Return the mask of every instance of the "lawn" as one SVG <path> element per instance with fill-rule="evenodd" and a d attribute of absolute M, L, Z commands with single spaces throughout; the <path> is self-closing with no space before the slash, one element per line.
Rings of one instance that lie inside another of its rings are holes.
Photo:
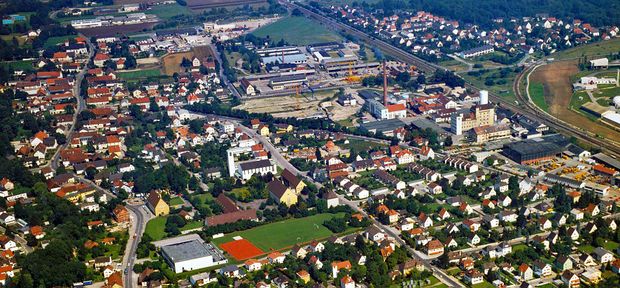
<path fill-rule="evenodd" d="M 150 220 L 147 224 L 145 229 L 145 233 L 150 236 L 153 240 L 159 240 L 163 239 L 166 235 L 165 229 L 166 221 L 167 217 L 163 216 L 159 216 Z"/>
<path fill-rule="evenodd" d="M 620 244 L 616 242 L 609 240 L 607 240 L 603 245 L 602 244 L 603 248 L 609 251 L 615 251 L 619 246 L 620 248 Z"/>
<path fill-rule="evenodd" d="M 486 281 L 483 281 L 482 283 L 470 286 L 473 288 L 492 288 L 496 287 L 492 284 Z"/>
<path fill-rule="evenodd" d="M 3 67 L 10 67 L 14 69 L 12 70 L 33 70 L 32 61 L 30 60 L 22 60 L 18 61 L 5 61 L 0 64 Z"/>
<path fill-rule="evenodd" d="M 512 247 L 513 252 L 516 252 L 521 251 L 527 249 L 528 246 L 524 244 L 518 244 Z"/>
<path fill-rule="evenodd" d="M 152 219 L 147 223 L 145 230 L 145 234 L 149 235 L 155 241 L 160 240 L 166 237 L 168 235 L 165 231 L 167 216 L 159 216 Z M 187 223 L 185 226 L 180 228 L 181 231 L 194 229 L 199 228 L 203 226 L 203 221 L 192 221 Z"/>
<path fill-rule="evenodd" d="M 584 45 L 569 49 L 563 51 L 549 56 L 556 59 L 573 59 L 578 58 L 584 56 L 588 56 L 588 59 L 594 59 L 600 57 L 605 57 L 611 53 L 617 53 L 620 48 L 620 39 L 616 38 L 615 39 Z"/>
<path fill-rule="evenodd" d="M 328 229 L 322 225 L 324 221 L 337 217 L 343 217 L 343 213 L 336 214 L 324 213 L 302 218 L 296 218 L 268 224 L 242 231 L 234 232 L 213 240 L 216 245 L 220 245 L 224 243 L 232 241 L 234 236 L 239 236 L 250 241 L 257 247 L 266 252 L 290 247 L 297 243 L 304 243 L 316 239 L 324 239 L 334 234 Z"/>
<path fill-rule="evenodd" d="M 383 149 L 387 147 L 385 144 L 368 141 L 355 139 L 349 139 L 349 143 L 347 144 L 342 144 L 341 147 L 345 149 L 350 149 L 356 151 L 368 151 L 374 149 Z"/>
<path fill-rule="evenodd" d="M 169 19 L 175 16 L 180 15 L 191 15 L 191 11 L 185 6 L 182 6 L 175 3 L 170 5 L 158 5 L 153 7 L 147 11 L 145 11 L 146 14 L 150 14 L 155 15 L 160 18 L 166 20 L 164 19 Z"/>
<path fill-rule="evenodd" d="M 544 87 L 542 83 L 535 82 L 531 82 L 529 86 L 529 94 L 531 98 L 535 105 L 547 112 L 549 111 L 549 107 L 547 103 L 545 102 L 544 93 Z"/>
<path fill-rule="evenodd" d="M 189 230 L 200 228 L 204 225 L 203 221 L 191 221 L 193 222 L 188 222 L 186 225 L 179 229 L 182 231 Z"/>
<path fill-rule="evenodd" d="M 136 79 L 143 78 L 154 77 L 162 75 L 159 69 L 149 69 L 147 70 L 140 70 L 128 72 L 118 72 L 117 75 L 119 78 L 127 80 L 128 79 Z"/>
<path fill-rule="evenodd" d="M 169 205 L 172 206 L 179 206 L 184 204 L 183 198 L 182 200 L 180 197 L 173 197 L 175 198 L 171 198 L 170 201 Z"/>
<path fill-rule="evenodd" d="M 237 199 L 245 199 L 249 197 L 250 197 L 250 192 L 248 187 L 241 187 L 239 188 L 234 188 L 231 192 L 231 194 L 234 194 Z"/>
<path fill-rule="evenodd" d="M 45 48 L 48 48 L 59 44 L 64 42 L 69 39 L 72 39 L 76 37 L 76 35 L 67 35 L 63 36 L 51 37 L 47 39 L 44 45 Z"/>
<path fill-rule="evenodd" d="M 613 86 L 615 87 L 610 87 L 606 88 L 598 89 L 598 91 L 592 93 L 596 97 L 607 97 L 612 98 L 616 96 L 620 95 L 620 87 L 617 87 Z"/>
<path fill-rule="evenodd" d="M 516 101 L 516 98 L 512 89 L 512 85 L 517 75 L 512 69 L 507 73 L 503 75 L 500 71 L 504 69 L 489 69 L 478 71 L 470 72 L 459 74 L 464 80 L 481 89 L 485 89 L 509 101 Z M 486 81 L 488 79 L 492 79 L 492 83 Z M 486 85 L 491 84 L 493 85 Z"/>
<path fill-rule="evenodd" d="M 194 195 L 194 197 L 196 197 L 200 199 L 201 203 L 205 204 L 213 201 L 214 200 L 212 195 L 208 193 L 206 193 L 202 194 Z"/>
<path fill-rule="evenodd" d="M 569 108 L 575 109 L 579 109 L 580 107 L 586 103 L 591 102 L 586 92 L 582 91 L 578 91 L 573 94 L 571 100 Z"/>
<path fill-rule="evenodd" d="M 593 252 L 594 248 L 593 246 L 589 245 L 582 245 L 578 247 L 578 250 L 584 253 L 591 254 Z"/>
<path fill-rule="evenodd" d="M 279 20 L 271 24 L 262 27 L 255 30 L 252 34 L 261 37 L 268 37 L 277 42 L 282 39 L 293 45 L 306 45 L 320 42 L 341 41 L 342 39 L 339 35 L 333 32 L 316 22 L 305 17 L 287 17 Z"/>
<path fill-rule="evenodd" d="M 458 275 L 461 271 L 458 267 L 452 267 L 446 270 L 449 275 L 454 276 Z"/>

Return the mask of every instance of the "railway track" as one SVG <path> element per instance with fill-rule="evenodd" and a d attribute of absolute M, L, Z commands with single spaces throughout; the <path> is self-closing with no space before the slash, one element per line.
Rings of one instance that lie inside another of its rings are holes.
<path fill-rule="evenodd" d="M 531 104 L 520 92 L 518 88 L 518 84 L 526 73 L 532 67 L 528 67 L 518 75 L 513 85 L 513 89 L 515 94 L 523 106 L 517 105 L 491 92 L 489 94 L 490 99 L 501 107 L 526 116 L 536 120 L 558 131 L 572 135 L 583 141 L 596 145 L 602 150 L 615 157 L 620 158 L 620 147 L 579 128 L 570 125 L 542 112 Z M 367 33 L 328 17 L 317 13 L 296 4 L 287 2 L 282 3 L 290 8 L 297 8 L 307 16 L 333 28 L 340 30 L 355 36 L 372 46 L 379 48 L 382 52 L 393 57 L 398 60 L 415 66 L 421 71 L 428 73 L 433 73 L 437 70 L 448 70 L 440 65 L 428 62 L 414 55 L 388 43 L 370 36 Z M 470 83 L 466 82 L 465 87 L 470 90 L 476 92 L 481 90 Z"/>
<path fill-rule="evenodd" d="M 531 66 L 523 70 L 517 77 L 513 84 L 513 90 L 516 97 L 530 110 L 523 110 L 529 112 L 535 119 L 539 119 L 542 123 L 559 131 L 573 135 L 583 141 L 589 142 L 597 146 L 609 154 L 615 157 L 620 157 L 620 147 L 616 143 L 612 143 L 608 140 L 602 139 L 592 133 L 580 128 L 574 126 L 547 114 L 534 104 L 529 101 L 529 97 L 527 95 L 523 95 L 519 89 L 519 84 L 522 80 L 525 77 L 533 70 L 535 66 Z"/>

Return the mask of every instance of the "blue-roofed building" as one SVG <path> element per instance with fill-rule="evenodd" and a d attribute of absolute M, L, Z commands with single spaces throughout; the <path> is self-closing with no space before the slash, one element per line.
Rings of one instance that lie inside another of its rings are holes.
<path fill-rule="evenodd" d="M 297 54 L 290 54 L 282 56 L 283 55 L 266 56 L 261 58 L 261 61 L 265 64 L 273 64 L 277 63 L 288 64 L 299 64 L 306 63 L 307 61 L 307 57 L 304 53 L 301 53 Z"/>
<path fill-rule="evenodd" d="M 19 22 L 26 21 L 26 17 L 22 15 L 16 14 L 12 14 L 14 15 L 10 15 L 2 20 L 2 24 L 5 25 L 9 25 L 14 24 L 17 22 Z"/>

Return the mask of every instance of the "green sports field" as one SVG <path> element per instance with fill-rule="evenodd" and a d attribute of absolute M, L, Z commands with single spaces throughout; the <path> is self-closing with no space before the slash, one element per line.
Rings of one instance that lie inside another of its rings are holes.
<path fill-rule="evenodd" d="M 315 239 L 322 239 L 330 237 L 333 233 L 322 225 L 324 221 L 336 217 L 343 217 L 345 213 L 334 214 L 324 213 L 302 218 L 290 219 L 261 226 L 248 230 L 230 233 L 220 238 L 214 239 L 213 242 L 217 245 L 232 241 L 234 236 L 240 236 L 245 239 L 249 240 L 253 244 L 265 252 L 287 248 L 299 243 L 304 243 L 309 242 Z"/>
<path fill-rule="evenodd" d="M 128 79 L 135 79 L 152 77 L 161 75 L 161 73 L 159 69 L 149 69 L 147 70 L 141 70 L 129 72 L 118 72 L 117 75 L 119 78 L 127 80 Z"/>
<path fill-rule="evenodd" d="M 287 17 L 279 20 L 271 24 L 262 27 L 255 30 L 252 34 L 261 37 L 265 37 L 269 36 L 272 40 L 276 42 L 282 39 L 293 45 L 306 45 L 314 43 L 336 41 L 341 41 L 342 39 L 338 34 L 329 30 L 320 24 L 305 17 L 297 16 L 299 17 Z"/>

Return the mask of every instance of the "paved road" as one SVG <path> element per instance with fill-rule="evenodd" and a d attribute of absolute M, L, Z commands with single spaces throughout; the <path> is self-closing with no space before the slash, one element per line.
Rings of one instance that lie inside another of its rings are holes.
<path fill-rule="evenodd" d="M 132 220 L 132 224 L 129 230 L 129 238 L 123 260 L 122 267 L 126 267 L 128 274 L 124 276 L 124 287 L 135 287 L 137 284 L 137 280 L 138 274 L 133 272 L 133 267 L 135 263 L 137 247 L 145 230 L 146 223 L 152 218 L 152 214 L 146 210 L 146 206 L 142 204 L 143 205 L 126 205 L 126 207 L 130 213 Z"/>
<path fill-rule="evenodd" d="M 61 150 L 66 149 L 75 131 L 77 120 L 78 115 L 86 108 L 85 102 L 80 94 L 82 81 L 88 69 L 85 63 L 83 68 L 76 74 L 75 79 L 75 83 L 73 89 L 73 94 L 76 99 L 77 103 L 77 107 L 74 112 L 72 123 L 68 131 L 65 133 L 67 141 L 68 142 L 61 146 L 56 151 L 52 157 L 51 161 L 48 163 L 54 172 L 59 166 L 59 158 Z M 94 45 L 89 41 L 87 41 L 89 47 L 88 52 L 88 56 L 91 60 L 95 51 Z M 84 38 L 88 39 L 85 35 L 79 34 Z"/>
<path fill-rule="evenodd" d="M 216 57 L 217 63 L 218 61 L 219 71 L 219 76 L 222 82 L 232 93 L 236 98 L 241 99 L 241 96 L 234 86 L 232 85 L 224 73 L 222 65 L 222 59 L 220 54 L 216 46 L 212 43 L 211 42 L 208 46 L 211 48 Z"/>
<path fill-rule="evenodd" d="M 85 65 L 75 76 L 75 83 L 73 89 L 73 94 L 76 99 L 77 105 L 73 116 L 72 123 L 69 129 L 66 133 L 68 142 L 58 148 L 52 157 L 48 164 L 53 171 L 57 170 L 59 166 L 60 151 L 66 149 L 70 140 L 75 132 L 77 124 L 77 117 L 86 107 L 85 101 L 80 93 L 81 89 L 82 81 L 88 69 Z M 127 205 L 128 209 L 135 220 L 132 226 L 134 230 L 130 229 L 130 235 L 123 260 L 123 267 L 127 267 L 130 272 L 132 270 L 135 258 L 135 252 L 141 236 L 144 231 L 145 224 L 149 217 L 146 217 L 140 212 L 142 209 Z M 97 185 L 93 182 L 81 176 L 73 174 L 80 181 L 89 184 L 98 191 L 104 193 L 113 199 L 117 197 L 114 193 Z M 92 60 L 95 50 L 94 45 L 88 41 L 88 57 Z M 126 283 L 125 287 L 133 287 L 133 283 L 137 283 L 137 278 L 133 282 L 131 277 L 127 277 L 123 274 Z M 87 39 L 89 38 L 81 34 L 79 35 Z M 136 239 L 131 235 L 136 235 Z"/>

